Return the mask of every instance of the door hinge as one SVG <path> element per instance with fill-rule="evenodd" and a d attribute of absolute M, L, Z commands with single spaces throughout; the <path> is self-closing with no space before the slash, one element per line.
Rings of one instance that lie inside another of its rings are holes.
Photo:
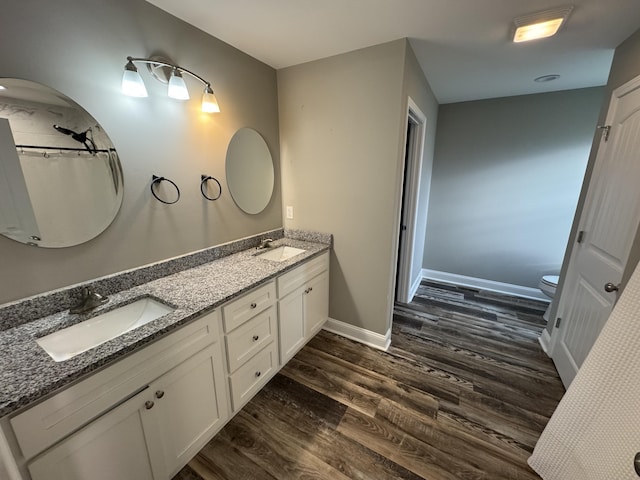
<path fill-rule="evenodd" d="M 577 243 L 582 243 L 584 241 L 585 231 L 579 231 L 579 232 L 577 236 Z"/>
<path fill-rule="evenodd" d="M 611 127 L 611 125 L 598 125 L 597 128 L 601 130 L 604 135 L 604 141 L 607 142 L 609 138 Z"/>
<path fill-rule="evenodd" d="M 560 317 L 558 317 L 555 324 L 555 328 L 559 328 L 562 320 Z"/>

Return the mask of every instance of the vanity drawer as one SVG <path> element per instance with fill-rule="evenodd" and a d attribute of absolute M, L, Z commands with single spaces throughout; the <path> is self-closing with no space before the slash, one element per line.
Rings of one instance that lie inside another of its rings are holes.
<path fill-rule="evenodd" d="M 273 281 L 246 294 L 238 299 L 231 302 L 222 307 L 224 325 L 225 333 L 229 333 L 246 321 L 267 308 L 275 304 L 276 298 L 276 289 Z"/>
<path fill-rule="evenodd" d="M 254 394 L 262 388 L 276 371 L 277 367 L 277 342 L 273 342 L 248 361 L 229 377 L 233 410 L 237 412 L 242 406 L 252 398 Z"/>
<path fill-rule="evenodd" d="M 277 278 L 278 297 L 282 298 L 303 284 L 310 279 L 321 273 L 329 268 L 329 252 L 326 252 L 318 257 L 301 265 Z"/>
<path fill-rule="evenodd" d="M 198 351 L 220 340 L 220 311 L 214 311 L 162 338 L 156 342 L 73 385 L 10 419 L 10 423 L 25 459 L 31 458 L 129 397 L 137 391 Z"/>
<path fill-rule="evenodd" d="M 226 339 L 229 373 L 233 372 L 252 357 L 260 350 L 275 339 L 275 330 L 277 322 L 275 306 L 271 306 L 266 310 L 240 326 L 227 335 Z"/>

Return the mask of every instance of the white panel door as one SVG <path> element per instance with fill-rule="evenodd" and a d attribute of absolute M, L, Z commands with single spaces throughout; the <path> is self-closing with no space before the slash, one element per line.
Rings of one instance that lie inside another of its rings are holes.
<path fill-rule="evenodd" d="M 304 308 L 305 330 L 305 336 L 307 340 L 317 333 L 328 319 L 329 289 L 329 273 L 325 272 L 305 284 Z"/>
<path fill-rule="evenodd" d="M 617 291 L 605 291 L 605 284 L 610 283 L 616 286 L 620 283 L 640 220 L 640 77 L 616 90 L 613 94 L 606 124 L 610 125 L 609 138 L 601 141 L 581 220 L 579 229 L 585 232 L 582 241 L 573 250 L 557 315 L 563 320 L 554 333 L 555 341 L 551 355 L 565 385 L 569 385 L 589 352 L 607 319 L 617 298 Z"/>
<path fill-rule="evenodd" d="M 229 412 L 226 394 L 222 355 L 219 341 L 203 350 L 165 374 L 150 385 L 148 397 L 152 399 L 145 410 L 143 417 L 144 430 L 156 479 L 170 478 L 186 464 L 222 426 L 228 417 Z"/>
<path fill-rule="evenodd" d="M 304 314 L 303 297 L 306 286 L 302 286 L 297 289 L 283 298 L 279 300 L 279 316 L 278 314 L 279 328 L 278 332 L 279 336 L 280 365 L 284 366 L 305 343 L 304 318 Z"/>
<path fill-rule="evenodd" d="M 141 417 L 143 410 L 140 408 L 149 392 L 145 390 L 50 449 L 27 466 L 33 480 L 154 480 Z"/>

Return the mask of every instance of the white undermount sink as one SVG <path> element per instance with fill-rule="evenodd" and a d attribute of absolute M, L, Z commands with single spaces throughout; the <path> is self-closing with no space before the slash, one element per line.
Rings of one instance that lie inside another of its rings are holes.
<path fill-rule="evenodd" d="M 173 308 L 151 298 L 145 297 L 74 325 L 37 339 L 36 341 L 57 363 L 66 360 L 163 316 L 173 311 Z"/>
<path fill-rule="evenodd" d="M 294 257 L 305 252 L 306 250 L 293 247 L 289 246 L 280 246 L 269 250 L 265 253 L 257 255 L 258 258 L 279 262 L 282 262 Z"/>

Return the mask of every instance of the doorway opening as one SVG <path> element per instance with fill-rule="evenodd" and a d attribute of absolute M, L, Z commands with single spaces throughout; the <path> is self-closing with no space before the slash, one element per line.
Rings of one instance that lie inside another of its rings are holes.
<path fill-rule="evenodd" d="M 409 303 L 415 294 L 421 280 L 421 266 L 422 252 L 416 252 L 416 229 L 421 177 L 426 124 L 426 117 L 409 97 L 405 143 L 405 153 L 404 157 L 400 215 L 400 221 L 395 284 L 395 302 Z M 415 257 L 419 254 L 419 259 Z"/>

